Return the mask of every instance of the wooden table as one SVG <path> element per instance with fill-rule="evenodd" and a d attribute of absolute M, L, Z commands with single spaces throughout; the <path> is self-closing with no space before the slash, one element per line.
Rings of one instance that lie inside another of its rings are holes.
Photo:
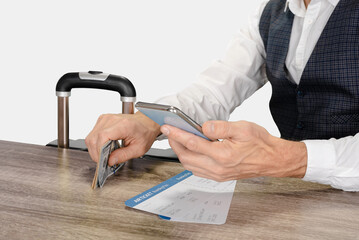
<path fill-rule="evenodd" d="M 124 201 L 177 174 L 184 170 L 179 163 L 141 159 L 130 160 L 116 177 L 109 178 L 103 189 L 91 190 L 91 184 L 95 169 L 95 163 L 91 161 L 87 152 L 60 149 L 49 147 L 0 141 L 0 239 L 204 239 L 359 239 L 359 193 L 351 193 L 333 189 L 328 186 L 310 183 L 295 179 L 258 178 L 238 181 L 226 224 L 222 225 L 212 225 L 181 223 L 163 220 L 151 214 L 125 207 Z"/>

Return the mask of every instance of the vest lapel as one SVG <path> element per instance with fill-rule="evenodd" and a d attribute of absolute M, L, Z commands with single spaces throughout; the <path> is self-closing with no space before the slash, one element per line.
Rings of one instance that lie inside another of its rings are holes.
<path fill-rule="evenodd" d="M 288 10 L 286 12 L 282 12 L 277 18 L 273 19 L 271 24 L 268 37 L 268 41 L 266 45 L 267 47 L 267 61 L 268 69 L 273 70 L 269 74 L 274 77 L 279 79 L 284 77 L 288 79 L 286 70 L 285 66 L 285 62 L 288 52 L 289 44 L 292 28 L 294 17 L 293 13 Z"/>

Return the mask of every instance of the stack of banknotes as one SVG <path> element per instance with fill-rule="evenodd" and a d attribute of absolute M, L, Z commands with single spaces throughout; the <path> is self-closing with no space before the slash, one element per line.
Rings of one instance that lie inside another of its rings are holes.
<path fill-rule="evenodd" d="M 99 160 L 97 164 L 96 171 L 93 180 L 92 187 L 94 190 L 97 186 L 98 187 L 102 188 L 105 182 L 108 177 L 115 174 L 125 163 L 121 163 L 113 166 L 108 166 L 108 161 L 111 153 L 115 150 L 121 147 L 121 144 L 116 140 L 117 141 L 110 140 L 103 146 L 100 152 L 100 155 Z"/>

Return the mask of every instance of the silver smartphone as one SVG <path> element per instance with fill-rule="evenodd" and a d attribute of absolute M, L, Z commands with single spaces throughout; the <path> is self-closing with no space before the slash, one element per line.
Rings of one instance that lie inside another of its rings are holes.
<path fill-rule="evenodd" d="M 201 137 L 207 140 L 211 140 L 205 136 L 202 132 L 201 126 L 184 113 L 179 109 L 173 106 L 151 103 L 141 102 L 137 102 L 135 106 L 138 110 L 154 121 L 161 126 L 167 124 L 173 126 Z"/>

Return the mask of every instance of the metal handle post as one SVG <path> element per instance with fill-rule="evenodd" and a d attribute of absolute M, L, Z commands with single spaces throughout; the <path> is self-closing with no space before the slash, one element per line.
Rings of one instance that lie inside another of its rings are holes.
<path fill-rule="evenodd" d="M 125 114 L 134 114 L 134 102 L 122 102 L 122 113 Z"/>
<path fill-rule="evenodd" d="M 64 97 L 58 96 L 58 147 L 61 148 L 69 148 L 69 97 Z"/>

